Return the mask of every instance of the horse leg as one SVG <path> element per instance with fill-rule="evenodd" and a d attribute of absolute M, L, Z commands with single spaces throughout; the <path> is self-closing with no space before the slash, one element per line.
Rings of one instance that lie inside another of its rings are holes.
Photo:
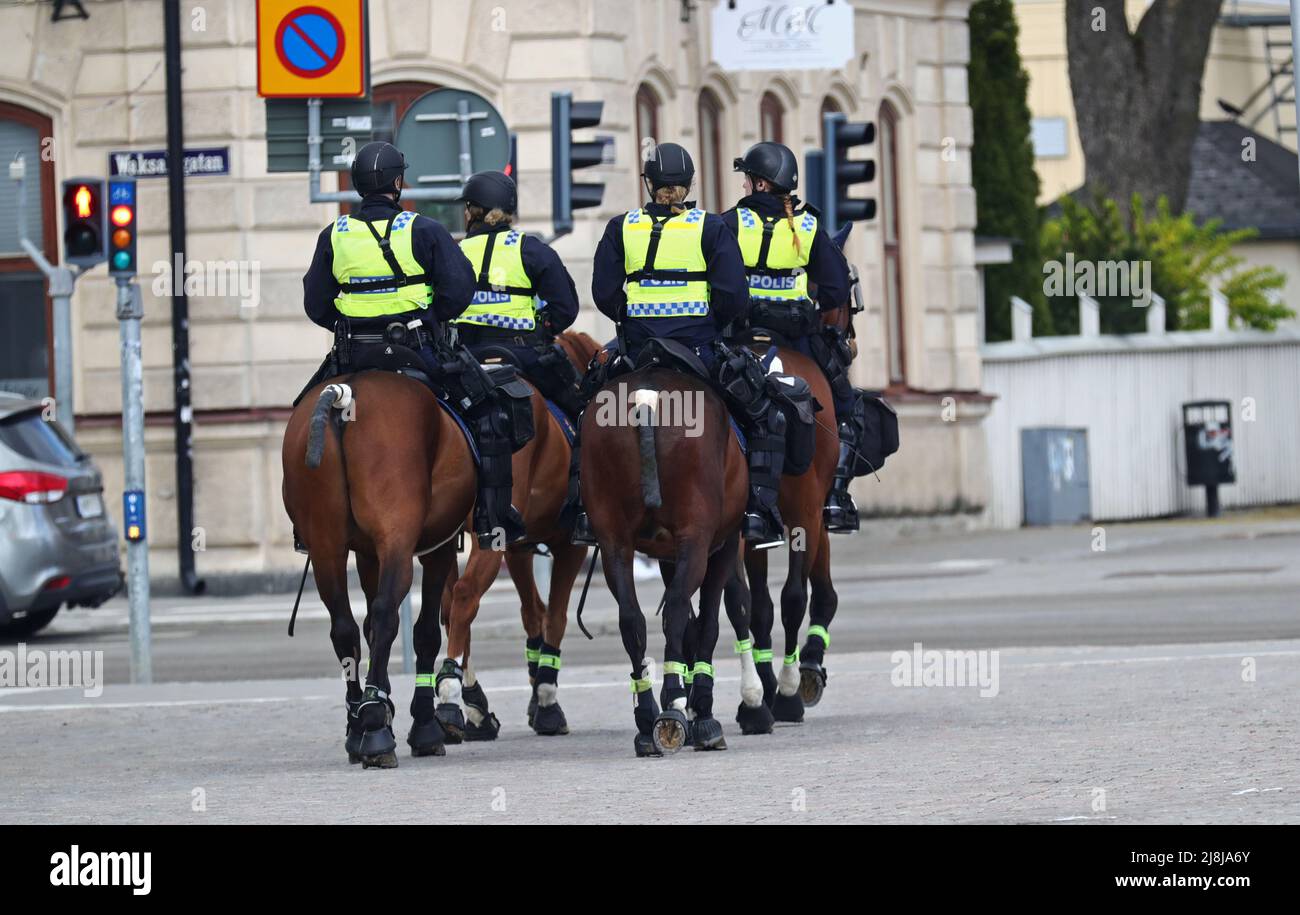
<path fill-rule="evenodd" d="M 413 579 L 412 550 L 409 544 L 384 543 L 379 546 L 377 588 L 369 609 L 370 631 L 370 665 L 361 704 L 358 710 L 363 729 L 360 751 L 363 767 L 393 768 L 397 767 L 396 745 L 391 726 L 393 711 L 388 666 L 393 643 L 398 633 L 399 604 L 409 591 Z"/>
<path fill-rule="evenodd" d="M 774 721 L 770 708 L 763 702 L 763 687 L 753 655 L 754 642 L 751 636 L 751 593 L 736 563 L 723 589 L 724 606 L 736 636 L 735 649 L 741 663 L 741 702 L 737 711 L 736 720 L 744 735 L 771 733 Z"/>
<path fill-rule="evenodd" d="M 665 593 L 663 616 L 663 629 L 665 637 L 664 681 L 660 696 L 664 709 L 655 722 L 653 737 L 656 748 L 663 752 L 674 752 L 684 746 L 690 736 L 690 725 L 686 713 L 688 704 L 687 675 L 688 626 L 692 613 L 691 598 L 699 589 L 706 575 L 708 559 L 707 543 L 689 535 L 679 539 L 671 582 Z"/>
<path fill-rule="evenodd" d="M 800 677 L 798 669 L 798 639 L 808 600 L 807 566 L 811 558 L 808 553 L 790 549 L 786 581 L 781 592 L 781 616 L 785 638 L 783 664 L 778 680 L 778 689 L 773 699 L 772 712 L 777 721 L 795 723 L 803 721 L 804 710 L 798 691 Z"/>
<path fill-rule="evenodd" d="M 360 753 L 363 730 L 358 712 L 362 700 L 360 630 L 352 614 L 348 592 L 346 546 L 340 543 L 326 553 L 324 544 L 314 543 L 311 558 L 317 590 L 330 615 L 330 638 L 341 667 L 346 685 L 346 706 L 347 718 L 345 746 L 350 763 L 362 762 Z"/>
<path fill-rule="evenodd" d="M 805 707 L 812 707 L 820 702 L 827 680 L 824 664 L 824 655 L 830 644 L 829 627 L 837 610 L 838 598 L 830 577 L 830 555 L 827 529 L 823 526 L 820 535 L 819 549 L 811 570 L 810 583 L 811 587 L 810 624 L 804 646 L 801 650 L 799 667 L 801 679 L 799 693 Z"/>
<path fill-rule="evenodd" d="M 574 584 L 587 554 L 586 546 L 570 544 L 566 538 L 558 538 L 548 545 L 554 557 L 547 601 L 544 607 L 543 636 L 537 679 L 537 691 L 538 705 L 535 724 L 536 733 L 547 735 L 567 734 L 569 730 L 565 716 L 558 702 L 558 678 L 560 670 L 560 647 L 566 630 L 568 605 Z"/>
<path fill-rule="evenodd" d="M 601 542 L 602 568 L 606 582 L 618 605 L 620 635 L 631 665 L 631 686 L 634 698 L 634 719 L 637 729 L 634 745 L 635 754 L 639 757 L 663 755 L 654 742 L 652 735 L 660 711 L 653 692 L 653 682 L 646 669 L 646 621 L 637 597 L 633 573 L 634 552 L 630 544 Z"/>
<path fill-rule="evenodd" d="M 505 560 L 520 600 L 521 619 L 525 633 L 525 657 L 531 692 L 527 710 L 527 719 L 529 727 L 534 729 L 537 706 L 537 680 L 544 635 L 543 631 L 545 612 L 545 607 L 537 590 L 533 568 L 534 556 L 533 552 L 517 552 L 507 551 Z"/>
<path fill-rule="evenodd" d="M 470 628 L 479 608 L 481 598 L 493 582 L 500 567 L 501 552 L 482 549 L 476 544 L 472 548 L 464 572 L 451 589 L 451 604 L 447 620 L 448 635 L 446 656 L 436 678 L 438 703 L 436 713 L 447 735 L 447 742 L 455 744 L 466 738 L 466 719 L 460 704 L 464 701 L 465 666 L 468 662 Z M 494 717 L 482 716 L 478 710 L 471 710 L 470 716 L 480 715 L 478 724 L 483 731 L 476 735 L 476 739 L 491 739 L 496 736 L 493 727 L 500 729 Z M 481 687 L 474 681 L 471 687 L 475 700 L 486 706 Z"/>
<path fill-rule="evenodd" d="M 699 613 L 693 624 L 693 661 L 689 706 L 694 715 L 692 731 L 692 743 L 696 750 L 725 750 L 726 746 L 721 723 L 713 716 L 713 697 L 715 677 L 712 661 L 719 633 L 719 612 L 724 590 L 728 582 L 734 579 L 739 536 L 736 532 L 722 548 L 707 560 L 706 572 L 700 588 Z"/>
<path fill-rule="evenodd" d="M 416 681 L 410 708 L 412 723 L 406 740 L 414 756 L 445 756 L 446 734 L 436 716 L 436 661 L 441 648 L 441 631 L 440 620 L 442 597 L 447 580 L 456 572 L 458 554 L 454 540 L 420 557 L 423 573 L 421 610 L 413 628 L 413 645 L 416 657 Z"/>
<path fill-rule="evenodd" d="M 764 705 L 771 708 L 777 688 L 777 680 L 772 668 L 773 651 L 772 646 L 772 633 L 775 621 L 774 606 L 767 584 L 768 572 L 768 551 L 746 549 L 744 561 L 749 590 L 751 595 L 751 617 L 750 622 L 753 645 L 752 656 L 761 685 Z"/>

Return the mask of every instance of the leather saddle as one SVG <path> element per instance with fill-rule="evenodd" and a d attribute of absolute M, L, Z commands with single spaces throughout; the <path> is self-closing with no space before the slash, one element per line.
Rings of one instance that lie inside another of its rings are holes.
<path fill-rule="evenodd" d="M 692 349 L 677 341 L 667 338 L 656 337 L 651 339 L 644 344 L 635 362 L 636 369 L 657 365 L 673 368 L 694 375 L 707 382 L 711 381 L 709 373 L 702 360 Z"/>

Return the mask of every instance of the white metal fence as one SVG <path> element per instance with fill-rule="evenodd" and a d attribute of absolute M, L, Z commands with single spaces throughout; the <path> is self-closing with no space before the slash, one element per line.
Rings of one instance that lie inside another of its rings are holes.
<path fill-rule="evenodd" d="M 1055 426 L 1087 429 L 1092 519 L 1099 520 L 1133 519 L 1202 511 L 1205 490 L 1186 486 L 1181 404 L 1197 400 L 1231 401 L 1237 483 L 1219 488 L 1224 507 L 1300 502 L 1300 330 L 1286 326 L 1271 334 L 1257 331 L 1207 331 L 1115 336 L 1037 338 L 984 346 L 984 390 L 997 396 L 985 424 L 991 479 L 988 520 L 995 527 L 1017 527 L 1024 521 L 1020 433 L 1023 428 Z"/>

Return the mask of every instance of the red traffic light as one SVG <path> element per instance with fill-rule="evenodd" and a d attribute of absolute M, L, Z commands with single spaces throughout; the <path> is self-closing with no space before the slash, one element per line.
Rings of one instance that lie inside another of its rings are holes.
<path fill-rule="evenodd" d="M 74 194 L 74 203 L 76 210 L 76 215 L 80 217 L 90 217 L 92 214 L 92 209 L 93 197 L 91 189 L 86 185 L 79 185 Z"/>
<path fill-rule="evenodd" d="M 110 217 L 113 224 L 120 227 L 129 225 L 133 220 L 134 213 L 132 207 L 125 205 L 117 205 L 111 210 Z"/>

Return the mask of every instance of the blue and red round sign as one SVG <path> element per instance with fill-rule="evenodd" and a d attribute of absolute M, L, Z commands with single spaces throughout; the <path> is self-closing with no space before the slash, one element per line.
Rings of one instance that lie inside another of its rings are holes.
<path fill-rule="evenodd" d="M 331 12 L 316 6 L 303 6 L 292 11 L 283 18 L 277 29 L 275 40 L 275 53 L 285 68 L 296 75 L 306 78 L 318 78 L 331 72 L 338 66 L 343 57 L 346 42 L 343 26 Z"/>

